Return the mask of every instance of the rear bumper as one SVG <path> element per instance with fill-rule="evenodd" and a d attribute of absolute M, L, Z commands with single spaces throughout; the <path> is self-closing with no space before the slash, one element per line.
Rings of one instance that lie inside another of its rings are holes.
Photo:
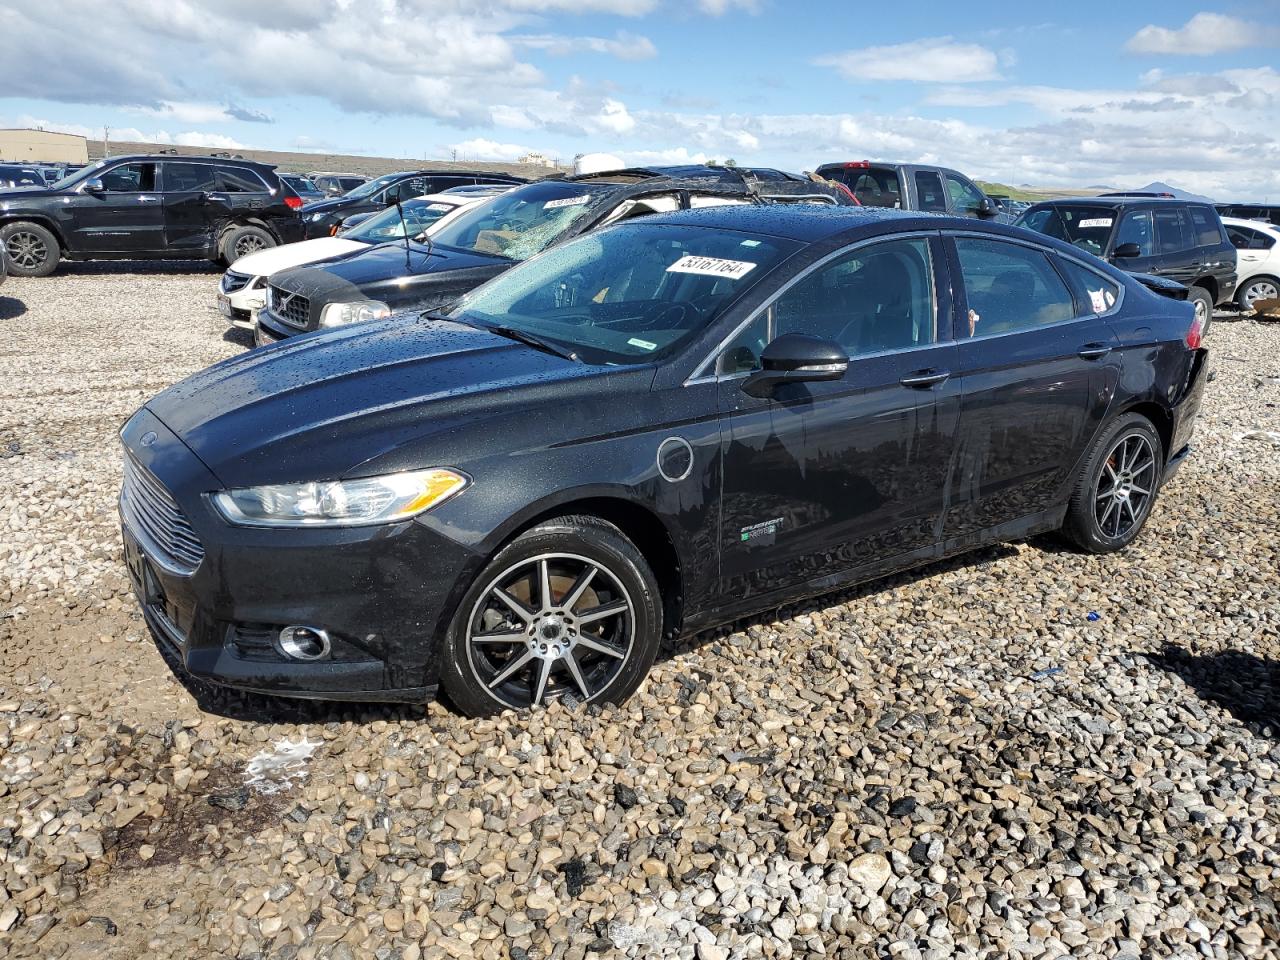
<path fill-rule="evenodd" d="M 1168 459 L 1164 476 L 1166 480 L 1173 476 L 1190 453 L 1196 419 L 1201 407 L 1206 384 L 1210 378 L 1209 369 L 1209 350 L 1202 347 L 1193 352 L 1186 378 L 1179 392 L 1179 398 L 1172 408 L 1172 435 L 1169 447 L 1171 452 Z"/>

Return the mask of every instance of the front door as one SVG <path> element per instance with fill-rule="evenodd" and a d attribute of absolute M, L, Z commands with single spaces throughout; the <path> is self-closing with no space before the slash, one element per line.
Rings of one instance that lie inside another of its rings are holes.
<path fill-rule="evenodd" d="M 133 253 L 141 255 L 162 252 L 164 248 L 164 223 L 163 204 L 156 180 L 156 164 L 152 162 L 131 162 L 110 168 L 99 174 L 105 190 L 93 193 L 83 190 L 68 203 L 74 247 L 77 252 L 122 254 Z"/>
<path fill-rule="evenodd" d="M 946 538 L 976 537 L 988 529 L 1037 515 L 1065 503 L 1065 493 L 1084 446 L 1100 426 L 1121 371 L 1114 335 L 1104 317 L 1116 304 L 1116 295 L 1097 283 L 1089 294 L 1097 303 L 1078 304 L 1054 259 L 1038 247 L 986 237 L 962 236 L 954 238 L 955 271 L 961 276 L 967 319 L 958 333 L 957 370 L 963 389 L 954 496 L 945 520 Z"/>
<path fill-rule="evenodd" d="M 958 404 L 958 388 L 949 376 L 955 348 L 950 341 L 949 298 L 935 296 L 934 264 L 941 261 L 938 240 L 919 235 L 860 245 L 822 263 L 785 290 L 735 337 L 720 357 L 723 472 L 721 541 L 722 589 L 727 597 L 743 599 L 826 579 L 837 581 L 850 570 L 933 549 L 938 541 Z M 846 376 L 839 381 L 782 385 L 768 398 L 749 397 L 741 388 L 766 344 L 781 334 L 800 332 L 839 343 L 852 358 Z"/>

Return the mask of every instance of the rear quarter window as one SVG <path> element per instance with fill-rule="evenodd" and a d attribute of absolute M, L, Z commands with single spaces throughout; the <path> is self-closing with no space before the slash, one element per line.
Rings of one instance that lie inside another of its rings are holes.
<path fill-rule="evenodd" d="M 217 167 L 217 174 L 218 189 L 223 192 L 234 193 L 263 193 L 268 191 L 264 182 L 254 173 L 246 169 L 231 167 Z"/>
<path fill-rule="evenodd" d="M 1060 271 L 1067 279 L 1077 302 L 1076 316 L 1087 316 L 1105 313 L 1116 305 L 1120 297 L 1121 287 L 1116 281 L 1075 261 L 1062 257 L 1055 257 L 1054 260 Z"/>
<path fill-rule="evenodd" d="M 1220 220 L 1216 212 L 1207 207 L 1191 207 L 1190 211 L 1195 239 L 1198 246 L 1215 246 L 1224 243 Z"/>

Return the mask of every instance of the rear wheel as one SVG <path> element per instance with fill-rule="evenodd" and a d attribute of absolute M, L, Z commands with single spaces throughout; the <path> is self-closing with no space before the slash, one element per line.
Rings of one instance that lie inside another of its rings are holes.
<path fill-rule="evenodd" d="M 1149 420 L 1139 414 L 1131 413 L 1121 416 L 1106 429 L 1095 443 L 1084 464 L 1061 531 L 1068 539 L 1085 552 L 1104 553 L 1122 549 L 1135 539 L 1150 515 L 1163 473 L 1164 453 L 1161 439 Z"/>
<path fill-rule="evenodd" d="M 1192 303 L 1195 309 L 1195 315 L 1200 322 L 1201 336 L 1206 336 L 1213 319 L 1214 299 L 1206 288 L 1192 285 L 1189 289 L 1188 301 Z"/>
<path fill-rule="evenodd" d="M 1236 300 L 1238 307 L 1242 310 L 1253 311 L 1257 301 L 1280 298 L 1280 279 L 1268 276 L 1257 276 L 1250 279 L 1241 284 L 1236 293 Z"/>
<path fill-rule="evenodd" d="M 0 240 L 8 259 L 10 271 L 14 276 L 33 277 L 43 277 L 53 273 L 60 259 L 60 245 L 52 232 L 39 224 L 19 221 L 0 227 Z"/>
<path fill-rule="evenodd" d="M 459 606 L 444 646 L 441 668 L 443 686 L 459 709 L 474 716 L 544 704 L 556 699 L 619 702 L 632 694 L 646 675 L 657 653 L 662 626 L 661 604 L 656 580 L 640 552 L 615 526 L 593 517 L 557 517 L 524 533 L 500 551 L 475 580 Z"/>
<path fill-rule="evenodd" d="M 267 231 L 259 227 L 244 225 L 230 228 L 223 236 L 219 248 L 221 259 L 229 266 L 242 257 L 276 245 L 275 238 Z"/>

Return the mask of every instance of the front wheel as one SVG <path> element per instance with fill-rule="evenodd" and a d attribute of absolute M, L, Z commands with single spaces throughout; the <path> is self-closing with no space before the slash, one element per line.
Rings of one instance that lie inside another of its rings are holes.
<path fill-rule="evenodd" d="M 1076 546 L 1089 553 L 1106 553 L 1122 549 L 1135 539 L 1150 515 L 1163 474 L 1164 454 L 1162 442 L 1151 422 L 1140 414 L 1130 413 L 1121 416 L 1107 428 L 1095 442 L 1086 460 L 1069 505 L 1062 532 Z"/>
<path fill-rule="evenodd" d="M 1258 276 L 1250 279 L 1241 284 L 1236 293 L 1237 306 L 1243 311 L 1254 311 L 1257 301 L 1280 298 L 1280 279 L 1267 276 Z"/>
<path fill-rule="evenodd" d="M 60 259 L 60 247 L 56 237 L 47 229 L 39 224 L 21 221 L 7 224 L 0 229 L 0 242 L 8 259 L 10 271 L 14 276 L 29 277 L 43 277 L 53 273 Z"/>
<path fill-rule="evenodd" d="M 1188 301 L 1193 304 L 1196 318 L 1200 321 L 1201 337 L 1207 336 L 1213 317 L 1214 301 L 1212 295 L 1205 288 L 1198 286 L 1189 287 Z"/>
<path fill-rule="evenodd" d="M 544 704 L 557 699 L 620 702 L 632 694 L 644 679 L 657 653 L 662 630 L 662 607 L 657 583 L 643 556 L 615 526 L 595 517 L 571 516 L 553 519 L 528 530 L 502 549 L 477 577 L 459 605 L 442 650 L 441 683 L 457 707 L 473 717 Z"/>

